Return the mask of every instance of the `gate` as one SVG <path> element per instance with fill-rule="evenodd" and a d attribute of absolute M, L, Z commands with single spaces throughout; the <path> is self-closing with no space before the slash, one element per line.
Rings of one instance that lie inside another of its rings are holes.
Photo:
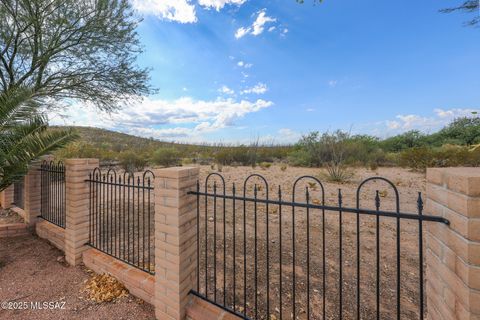
<path fill-rule="evenodd" d="M 18 207 L 22 209 L 24 209 L 24 178 L 22 178 L 22 179 L 16 182 L 14 182 L 14 191 L 13 204 Z"/>
<path fill-rule="evenodd" d="M 138 175 L 128 172 L 118 173 L 111 168 L 106 172 L 102 172 L 100 168 L 96 168 L 89 176 L 88 182 L 90 195 L 89 206 L 89 245 L 109 255 L 148 273 L 154 274 L 154 208 L 153 185 L 154 173 L 148 170 Z"/>
<path fill-rule="evenodd" d="M 412 204 L 406 204 L 417 212 L 401 212 L 399 191 L 394 183 L 382 177 L 373 177 L 361 182 L 354 192 L 345 192 L 340 189 L 327 193 L 321 181 L 311 176 L 299 177 L 287 193 L 279 186 L 272 189 L 262 175 L 254 174 L 249 176 L 238 191 L 235 183 L 227 187 L 224 177 L 217 173 L 208 175 L 203 186 L 197 183 L 197 190 L 189 193 L 197 196 L 197 284 L 193 294 L 245 319 L 378 319 L 382 318 L 423 319 L 425 314 L 423 228 L 424 221 L 449 224 L 447 219 L 423 214 L 423 202 L 421 193 L 416 194 Z M 277 194 L 272 200 L 270 193 Z"/>
<path fill-rule="evenodd" d="M 39 169 L 41 173 L 41 218 L 42 218 L 62 228 L 65 228 L 66 212 L 65 193 L 66 195 L 65 172 L 65 165 L 60 161 L 56 163 L 52 161 L 48 162 L 44 161 Z"/>

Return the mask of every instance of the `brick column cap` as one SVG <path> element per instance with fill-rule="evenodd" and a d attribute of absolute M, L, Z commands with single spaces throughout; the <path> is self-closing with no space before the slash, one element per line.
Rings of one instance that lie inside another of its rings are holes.
<path fill-rule="evenodd" d="M 97 164 L 99 163 L 99 159 L 95 158 L 68 158 L 70 159 L 65 159 L 65 164 Z"/>
<path fill-rule="evenodd" d="M 448 167 L 446 168 L 428 168 L 426 177 L 428 182 L 437 185 L 444 186 L 448 189 L 472 197 L 480 197 L 480 167 Z"/>
<path fill-rule="evenodd" d="M 195 176 L 199 174 L 200 168 L 198 167 L 171 167 L 169 168 L 165 168 L 155 169 L 154 172 L 156 178 L 182 178 L 191 176 Z"/>

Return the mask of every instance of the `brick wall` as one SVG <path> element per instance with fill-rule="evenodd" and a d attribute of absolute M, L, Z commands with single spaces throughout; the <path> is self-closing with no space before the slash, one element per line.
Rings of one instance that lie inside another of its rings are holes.
<path fill-rule="evenodd" d="M 11 223 L 13 224 L 8 224 L 0 225 L 0 238 L 23 236 L 30 234 L 26 224 L 20 223 Z"/>
<path fill-rule="evenodd" d="M 12 206 L 13 201 L 14 189 L 13 185 L 11 185 L 0 193 L 0 199 L 1 207 L 4 209 L 11 208 Z"/>
<path fill-rule="evenodd" d="M 37 235 L 42 238 L 47 240 L 60 250 L 64 252 L 65 250 L 65 229 L 64 229 L 49 222 L 44 220 L 37 222 L 35 226 Z"/>
<path fill-rule="evenodd" d="M 426 230 L 426 266 L 426 280 L 428 319 L 436 320 L 449 319 L 480 319 L 480 168 L 436 168 L 427 170 L 427 202 L 425 212 L 429 214 L 443 216 L 451 222 L 450 226 L 437 223 L 428 223 Z"/>
<path fill-rule="evenodd" d="M 195 296 L 192 296 L 189 305 L 187 306 L 186 313 L 187 320 L 237 320 L 241 318 L 218 307 L 210 303 Z"/>
<path fill-rule="evenodd" d="M 111 275 L 124 284 L 131 294 L 141 299 L 150 304 L 154 304 L 154 276 L 127 264 L 100 251 L 92 248 L 83 252 L 83 263 L 89 268 L 99 274 L 103 274 L 106 273 Z"/>

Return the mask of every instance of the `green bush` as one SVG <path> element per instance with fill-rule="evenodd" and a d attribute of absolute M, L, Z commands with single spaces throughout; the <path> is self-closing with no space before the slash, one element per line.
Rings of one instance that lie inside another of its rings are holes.
<path fill-rule="evenodd" d="M 124 151 L 119 154 L 119 156 L 120 166 L 126 171 L 133 171 L 131 172 L 139 171 L 143 171 L 144 169 L 147 165 L 148 164 L 147 159 L 144 155 L 141 154 L 131 150 L 127 150 L 129 151 Z"/>
<path fill-rule="evenodd" d="M 438 148 L 432 148 L 424 147 L 407 149 L 402 152 L 399 157 L 399 165 L 416 170 L 424 170 L 428 167 L 439 167 L 462 166 L 480 166 L 480 149 L 473 150 L 468 147 L 455 145 L 445 145 Z"/>
<path fill-rule="evenodd" d="M 268 162 L 262 162 L 259 164 L 260 168 L 263 168 L 261 169 L 265 170 L 271 167 L 272 163 Z"/>
<path fill-rule="evenodd" d="M 180 155 L 179 151 L 175 148 L 171 147 L 167 147 L 165 148 L 161 148 L 156 150 L 153 154 L 151 160 L 154 164 L 163 166 L 168 167 L 176 165 L 180 162 Z"/>

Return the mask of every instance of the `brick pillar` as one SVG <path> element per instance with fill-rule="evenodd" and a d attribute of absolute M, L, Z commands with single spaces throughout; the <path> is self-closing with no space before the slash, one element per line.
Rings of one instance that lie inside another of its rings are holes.
<path fill-rule="evenodd" d="M 87 248 L 85 245 L 88 241 L 89 233 L 89 184 L 85 181 L 94 168 L 99 166 L 99 159 L 68 159 L 65 161 L 66 197 L 66 217 L 65 240 L 65 253 L 66 261 L 71 265 L 76 265 L 80 263 L 82 254 Z"/>
<path fill-rule="evenodd" d="M 156 318 L 164 320 L 185 320 L 185 311 L 189 298 L 188 293 L 196 284 L 196 195 L 187 195 L 187 191 L 196 190 L 196 185 L 199 175 L 199 168 L 185 167 L 155 169 L 155 302 Z"/>
<path fill-rule="evenodd" d="M 40 214 L 41 194 L 41 173 L 39 170 L 43 159 L 38 161 L 32 162 L 29 166 L 29 170 L 24 180 L 24 202 L 25 222 L 30 225 L 32 225 L 36 223 L 37 218 Z"/>
<path fill-rule="evenodd" d="M 434 215 L 442 216 L 450 221 L 450 226 L 439 223 L 427 223 L 426 242 L 427 247 L 426 258 L 426 280 L 428 319 L 436 320 L 449 319 L 480 319 L 480 168 L 436 168 L 427 170 L 427 204 L 425 212 Z"/>
<path fill-rule="evenodd" d="M 10 186 L 0 193 L 0 199 L 1 205 L 3 209 L 11 208 L 12 206 L 14 195 L 14 187 L 15 186 L 11 185 Z"/>

